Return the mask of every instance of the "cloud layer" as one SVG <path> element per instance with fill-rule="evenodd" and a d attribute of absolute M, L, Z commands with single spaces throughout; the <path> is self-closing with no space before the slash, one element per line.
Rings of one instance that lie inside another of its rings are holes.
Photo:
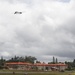
<path fill-rule="evenodd" d="M 75 56 L 75 24 L 75 0 L 11 0 L 13 1 L 7 0 L 0 0 L 0 56 L 5 56 L 3 57 L 8 58 L 15 55 L 19 55 L 23 56 L 28 55 L 35 56 L 38 60 L 43 61 L 51 61 L 51 60 L 53 56 L 58 57 L 60 61 L 70 60 L 74 58 Z M 20 14 L 14 14 L 15 11 L 21 11 L 24 13 Z"/>

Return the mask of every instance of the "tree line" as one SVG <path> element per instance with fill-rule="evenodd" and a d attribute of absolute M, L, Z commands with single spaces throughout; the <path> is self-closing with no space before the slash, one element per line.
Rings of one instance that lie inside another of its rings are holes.
<path fill-rule="evenodd" d="M 21 57 L 17 56 L 15 56 L 6 61 L 9 62 L 27 62 L 34 63 L 35 60 L 37 60 L 35 57 L 29 56 L 22 57 L 21 55 Z"/>

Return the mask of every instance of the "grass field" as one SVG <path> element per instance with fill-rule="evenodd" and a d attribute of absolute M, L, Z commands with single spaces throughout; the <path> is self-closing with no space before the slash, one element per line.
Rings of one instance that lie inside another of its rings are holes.
<path fill-rule="evenodd" d="M 30 73 L 26 75 L 29 75 L 75 75 L 75 74 L 71 73 L 72 74 L 64 73 L 32 73 L 30 74 Z M 10 73 L 4 73 L 6 74 L 2 73 L 0 75 L 25 75 L 24 73 L 18 73 L 14 74 Z"/>
<path fill-rule="evenodd" d="M 25 75 L 26 72 L 27 74 L 28 75 L 75 75 L 75 72 L 29 72 L 19 71 L 15 71 L 14 70 L 15 74 L 13 74 L 13 71 L 6 71 L 0 70 L 0 75 Z"/>

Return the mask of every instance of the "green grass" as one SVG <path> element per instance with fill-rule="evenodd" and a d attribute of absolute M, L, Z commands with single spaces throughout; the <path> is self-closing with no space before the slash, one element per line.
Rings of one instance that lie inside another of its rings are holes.
<path fill-rule="evenodd" d="M 30 75 L 70 75 L 68 74 L 27 74 Z M 0 74 L 1 75 L 25 75 L 23 74 Z M 70 74 L 73 75 L 75 74 Z"/>
<path fill-rule="evenodd" d="M 26 75 L 75 75 L 75 72 L 57 72 L 53 71 L 51 72 L 27 72 L 28 74 Z M 17 70 L 4 70 L 0 70 L 0 75 L 20 75 L 25 75 L 25 71 Z M 13 71 L 16 73 L 14 74 L 13 73 Z M 5 73 L 6 72 L 11 72 L 9 73 Z M 3 73 L 1 73 L 2 71 Z M 19 73 L 20 72 L 22 73 Z"/>

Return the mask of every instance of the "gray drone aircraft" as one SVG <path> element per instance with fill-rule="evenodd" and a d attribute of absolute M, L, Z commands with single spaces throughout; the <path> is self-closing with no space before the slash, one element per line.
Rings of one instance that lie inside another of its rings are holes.
<path fill-rule="evenodd" d="M 14 14 L 22 14 L 22 12 L 16 11 L 15 10 Z"/>

